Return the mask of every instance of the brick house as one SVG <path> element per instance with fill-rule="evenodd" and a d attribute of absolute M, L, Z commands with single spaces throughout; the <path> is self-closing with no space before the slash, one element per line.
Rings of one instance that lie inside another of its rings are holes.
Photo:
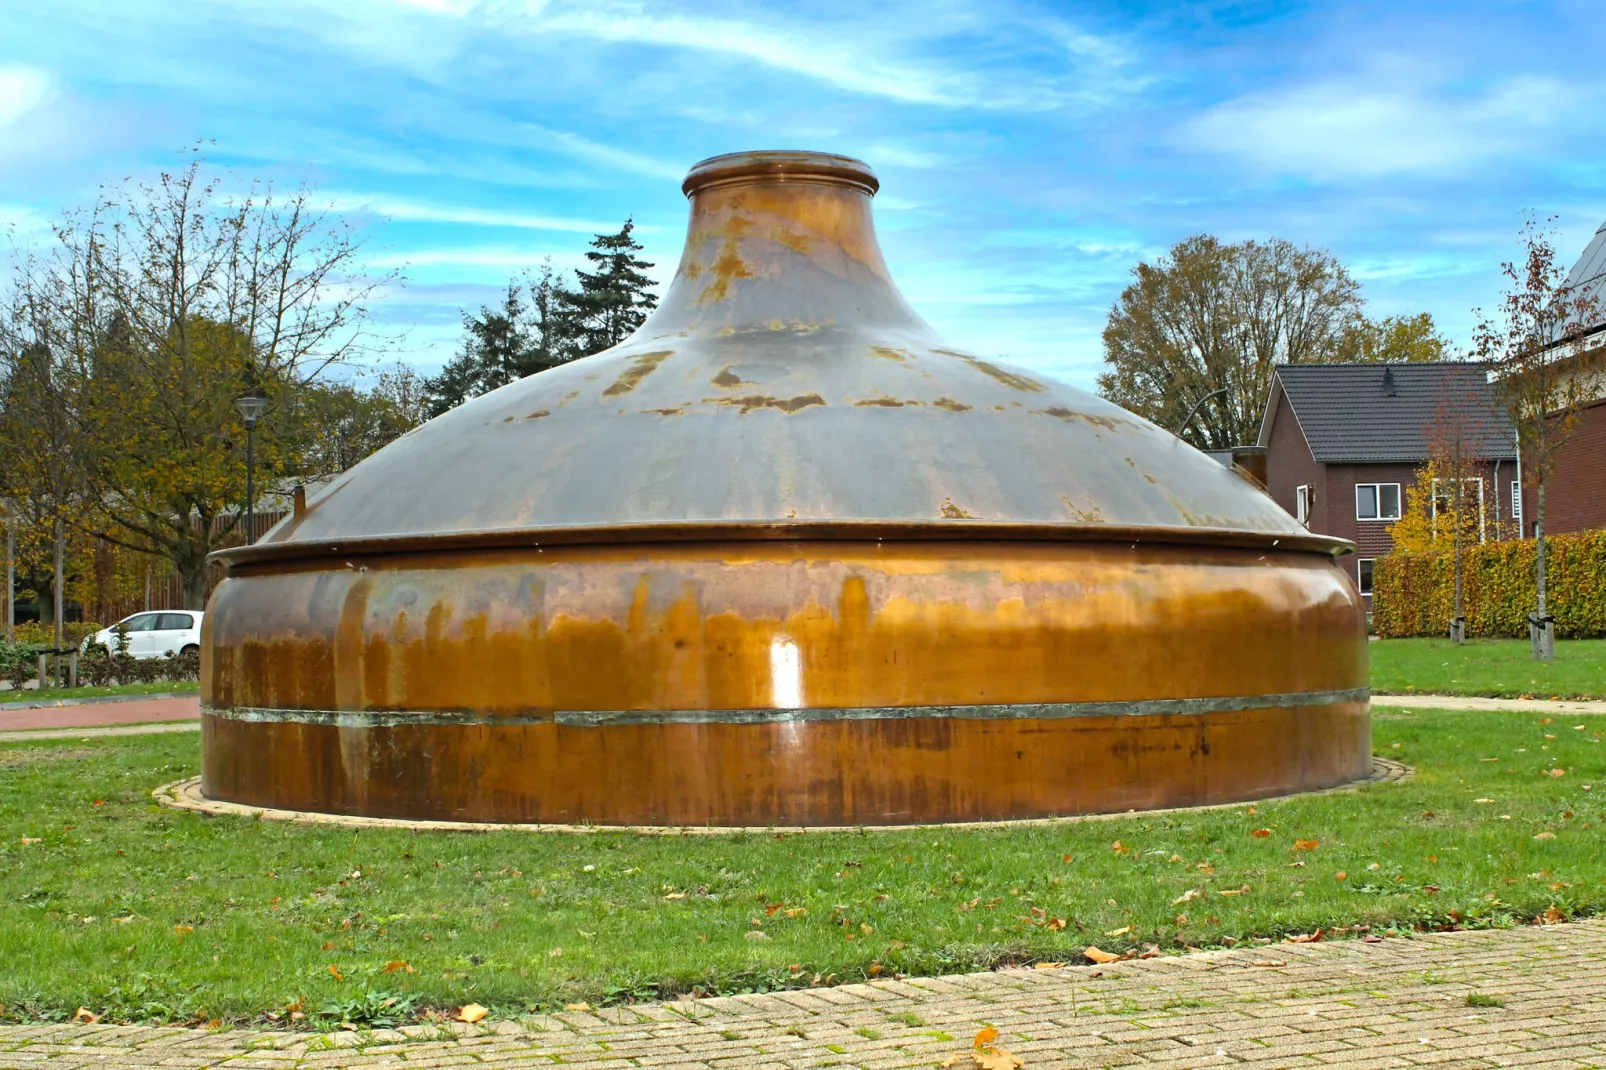
<path fill-rule="evenodd" d="M 1393 550 L 1388 528 L 1402 516 L 1407 492 L 1428 460 L 1431 429 L 1448 410 L 1457 412 L 1476 460 L 1475 484 L 1467 490 L 1480 505 L 1480 531 L 1487 540 L 1516 533 L 1511 508 L 1522 503 L 1514 429 L 1489 383 L 1485 365 L 1469 362 L 1400 364 L 1290 364 L 1276 368 L 1257 443 L 1266 450 L 1266 488 L 1276 502 L 1315 532 L 1354 540 L 1359 552 L 1346 561 L 1370 607 L 1372 563 Z"/>

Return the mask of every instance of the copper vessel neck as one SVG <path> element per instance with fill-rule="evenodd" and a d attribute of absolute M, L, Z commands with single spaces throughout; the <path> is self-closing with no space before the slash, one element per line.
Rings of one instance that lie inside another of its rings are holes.
<path fill-rule="evenodd" d="M 742 185 L 771 185 L 787 183 L 809 183 L 844 186 L 871 196 L 879 190 L 879 182 L 872 169 L 863 162 L 853 158 L 820 152 L 772 150 L 731 153 L 705 159 L 692 167 L 682 185 L 683 193 L 689 197 L 716 187 Z"/>
<path fill-rule="evenodd" d="M 682 186 L 692 205 L 683 257 L 662 304 L 640 331 L 644 338 L 780 328 L 806 331 L 860 329 L 930 332 L 893 286 L 875 235 L 871 199 L 880 184 L 867 164 L 843 156 L 795 151 L 732 153 L 695 164 Z"/>

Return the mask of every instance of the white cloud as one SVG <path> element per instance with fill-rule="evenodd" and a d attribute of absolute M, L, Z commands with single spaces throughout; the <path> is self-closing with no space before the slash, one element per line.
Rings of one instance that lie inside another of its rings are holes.
<path fill-rule="evenodd" d="M 591 234 L 612 232 L 619 224 L 568 217 L 546 216 L 434 204 L 375 194 L 333 192 L 319 194 L 317 199 L 338 212 L 369 213 L 402 222 L 426 222 Z M 652 230 L 651 226 L 637 226 L 638 231 Z"/>
<path fill-rule="evenodd" d="M 1264 170 L 1318 180 L 1455 169 L 1516 151 L 1562 117 L 1566 108 L 1582 106 L 1560 81 L 1548 78 L 1515 78 L 1479 94 L 1455 94 L 1386 73 L 1314 82 L 1284 90 L 1253 93 L 1209 108 L 1182 128 L 1177 140 L 1186 148 L 1234 156 Z"/>
<path fill-rule="evenodd" d="M 18 65 L 0 67 L 0 128 L 8 126 L 52 98 L 55 94 L 53 82 L 47 73 L 36 68 Z"/>
<path fill-rule="evenodd" d="M 930 66 L 900 62 L 861 54 L 836 35 L 827 41 L 800 27 L 761 27 L 735 20 L 679 16 L 652 16 L 628 9 L 591 4 L 576 10 L 543 12 L 539 17 L 539 27 L 550 32 L 569 33 L 601 40 L 637 43 L 734 55 L 777 69 L 798 73 L 851 92 L 914 103 L 946 105 L 978 103 L 979 89 L 972 78 Z"/>
<path fill-rule="evenodd" d="M 413 268 L 444 265 L 453 266 L 510 268 L 519 269 L 533 267 L 550 257 L 558 268 L 586 265 L 584 259 L 575 255 L 558 255 L 549 250 L 535 250 L 495 247 L 471 247 L 467 248 L 431 248 L 379 254 L 369 259 L 369 264 L 378 268 Z"/>

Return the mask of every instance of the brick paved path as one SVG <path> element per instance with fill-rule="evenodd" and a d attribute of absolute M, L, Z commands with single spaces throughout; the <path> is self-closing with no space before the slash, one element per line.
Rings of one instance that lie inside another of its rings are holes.
<path fill-rule="evenodd" d="M 86 726 L 121 725 L 200 720 L 198 694 L 170 697 L 58 706 L 42 706 L 25 709 L 0 711 L 0 731 L 11 731 L 54 728 L 66 729 Z"/>
<path fill-rule="evenodd" d="M 561 1064 L 587 1067 L 772 1068 L 860 1067 L 870 1070 L 936 1066 L 988 1023 L 1001 1030 L 998 1043 L 1025 1059 L 1027 1069 L 1117 1067 L 1330 1067 L 1347 1070 L 1400 1067 L 1606 1067 L 1606 920 L 1553 927 L 1305 945 L 1283 945 L 1052 971 L 1027 970 L 844 986 L 840 988 L 559 1013 L 516 1022 L 330 1035 L 66 1025 L 0 1028 L 0 1070 L 135 1067 L 321 1068 L 536 1067 Z M 1500 1006 L 1468 1005 L 1469 994 L 1497 1000 Z"/>

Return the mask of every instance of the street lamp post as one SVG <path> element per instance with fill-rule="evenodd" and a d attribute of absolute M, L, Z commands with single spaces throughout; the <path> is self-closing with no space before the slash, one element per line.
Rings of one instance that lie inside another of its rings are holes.
<path fill-rule="evenodd" d="M 247 432 L 247 490 L 246 499 L 247 525 L 246 540 L 247 546 L 255 542 L 254 524 L 254 429 L 260 416 L 267 404 L 267 398 L 254 390 L 235 399 L 235 405 L 243 418 Z"/>
<path fill-rule="evenodd" d="M 1214 397 L 1228 392 L 1228 386 L 1213 391 L 1198 399 L 1185 418 L 1178 427 L 1175 433 L 1180 437 L 1184 434 L 1192 420 L 1204 405 L 1208 401 Z"/>

